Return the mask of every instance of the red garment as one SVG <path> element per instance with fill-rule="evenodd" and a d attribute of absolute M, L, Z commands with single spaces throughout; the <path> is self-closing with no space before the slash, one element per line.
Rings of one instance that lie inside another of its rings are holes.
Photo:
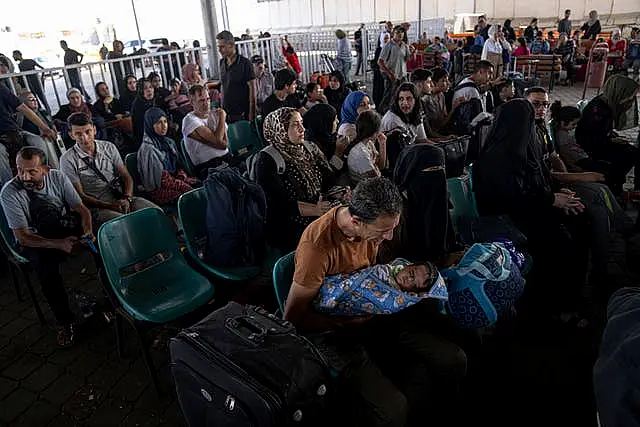
<path fill-rule="evenodd" d="M 287 43 L 287 46 L 282 45 L 282 51 L 287 61 L 293 70 L 299 75 L 302 71 L 298 57 L 290 43 Z"/>
<path fill-rule="evenodd" d="M 176 177 L 171 176 L 166 170 L 162 172 L 161 184 L 160 188 L 149 193 L 149 198 L 155 203 L 159 205 L 163 205 L 175 203 L 180 196 L 193 188 L 190 186 L 196 182 L 195 178 L 189 178 L 184 171 L 180 170 L 176 173 Z"/>
<path fill-rule="evenodd" d="M 616 52 L 616 55 L 620 56 L 611 56 L 607 58 L 608 65 L 612 65 L 621 66 L 624 58 L 624 54 L 626 53 L 627 44 L 626 40 L 619 40 L 614 46 L 612 40 L 608 39 L 607 42 L 609 46 L 609 54 Z"/>
<path fill-rule="evenodd" d="M 530 55 L 530 50 L 526 47 L 524 46 L 520 46 L 516 48 L 512 55 L 517 57 L 518 56 Z"/>

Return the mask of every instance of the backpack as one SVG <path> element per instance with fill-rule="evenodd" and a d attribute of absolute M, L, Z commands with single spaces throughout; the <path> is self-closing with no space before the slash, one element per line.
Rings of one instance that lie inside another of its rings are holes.
<path fill-rule="evenodd" d="M 79 236 L 83 234 L 80 217 L 78 213 L 70 211 L 66 205 L 61 209 L 48 195 L 37 193 L 27 190 L 29 201 L 29 212 L 32 224 L 37 231 L 38 235 L 50 239 L 60 239 L 72 236 Z"/>
<path fill-rule="evenodd" d="M 461 328 L 473 329 L 491 326 L 502 316 L 508 314 L 516 301 L 524 291 L 525 281 L 518 266 L 519 254 L 510 252 L 503 243 L 475 243 L 465 254 L 456 266 L 439 272 L 448 284 L 448 301 L 446 305 L 449 314 Z"/>
<path fill-rule="evenodd" d="M 229 167 L 218 169 L 210 169 L 209 174 L 204 183 L 207 201 L 206 214 L 207 242 L 203 259 L 210 265 L 224 267 L 235 267 L 259 264 L 264 255 L 264 247 L 266 216 L 266 197 L 261 187 L 243 177 L 237 169 Z"/>
<path fill-rule="evenodd" d="M 250 156 L 245 160 L 246 170 L 246 177 L 252 181 L 256 181 L 256 170 L 258 155 L 263 152 L 271 157 L 276 164 L 277 172 L 278 175 L 283 175 L 286 169 L 286 164 L 280 152 L 272 145 L 268 145 L 258 152 Z M 313 155 L 315 155 L 317 151 L 320 151 L 318 147 L 313 143 L 305 140 L 303 143 L 307 150 Z"/>

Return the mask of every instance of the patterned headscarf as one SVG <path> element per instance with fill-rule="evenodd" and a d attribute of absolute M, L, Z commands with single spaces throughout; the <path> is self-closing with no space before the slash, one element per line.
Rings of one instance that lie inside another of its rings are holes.
<path fill-rule="evenodd" d="M 326 163 L 326 159 L 319 149 L 312 153 L 305 147 L 304 143 L 295 143 L 290 140 L 288 135 L 289 125 L 292 116 L 297 110 L 293 108 L 283 107 L 271 113 L 266 117 L 263 128 L 265 139 L 275 147 L 280 153 L 288 166 L 292 166 L 297 169 L 302 179 L 301 186 L 305 191 L 305 198 L 312 199 L 320 192 L 322 184 L 321 177 L 317 172 L 315 167 L 319 160 Z"/>

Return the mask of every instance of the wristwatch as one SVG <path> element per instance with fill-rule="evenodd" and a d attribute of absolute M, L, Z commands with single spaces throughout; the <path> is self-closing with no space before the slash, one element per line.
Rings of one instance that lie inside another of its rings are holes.
<path fill-rule="evenodd" d="M 126 199 L 130 204 L 133 203 L 133 197 L 129 196 L 127 196 Z"/>

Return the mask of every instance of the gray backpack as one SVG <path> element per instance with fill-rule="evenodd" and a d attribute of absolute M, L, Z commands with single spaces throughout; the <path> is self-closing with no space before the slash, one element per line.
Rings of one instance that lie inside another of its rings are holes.
<path fill-rule="evenodd" d="M 284 174 L 286 167 L 284 159 L 278 150 L 272 145 L 268 145 L 258 152 L 247 158 L 245 162 L 248 178 L 252 181 L 256 181 L 256 168 L 258 156 L 262 151 L 267 154 L 275 161 L 277 169 L 277 174 L 280 175 Z M 307 141 L 302 142 L 306 148 L 312 155 L 316 155 L 319 149 L 314 143 Z"/>

